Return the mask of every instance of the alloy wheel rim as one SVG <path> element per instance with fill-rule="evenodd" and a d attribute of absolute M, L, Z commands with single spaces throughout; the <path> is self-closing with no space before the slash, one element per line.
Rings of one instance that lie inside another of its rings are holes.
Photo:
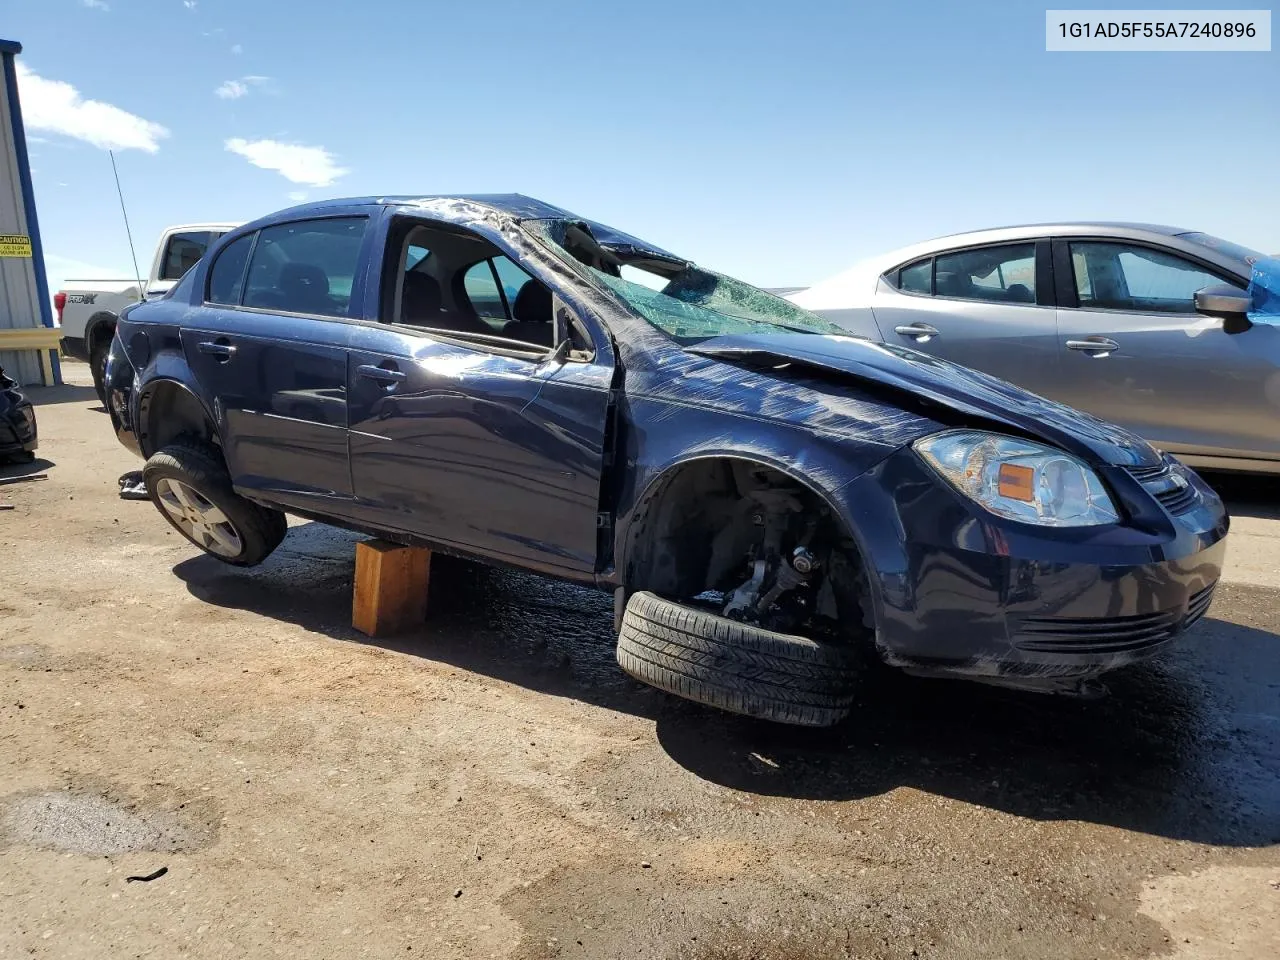
<path fill-rule="evenodd" d="M 235 558 L 243 551 L 243 542 L 238 530 L 219 507 L 193 487 L 179 480 L 165 477 L 156 482 L 155 493 L 158 503 L 185 536 L 202 549 L 220 556 Z"/>

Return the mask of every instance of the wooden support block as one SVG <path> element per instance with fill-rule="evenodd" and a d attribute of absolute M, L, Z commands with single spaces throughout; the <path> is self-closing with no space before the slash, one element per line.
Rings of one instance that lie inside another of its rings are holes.
<path fill-rule="evenodd" d="M 371 637 L 388 636 L 422 624 L 426 617 L 431 553 L 425 548 L 409 547 L 381 540 L 357 542 L 353 602 L 353 628 Z"/>

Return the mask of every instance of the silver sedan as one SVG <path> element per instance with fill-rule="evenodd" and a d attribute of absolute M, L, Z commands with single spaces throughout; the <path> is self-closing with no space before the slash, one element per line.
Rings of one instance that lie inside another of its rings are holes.
<path fill-rule="evenodd" d="M 859 334 L 926 352 L 991 374 L 1129 428 L 1197 467 L 1280 474 L 1280 327 L 1249 321 L 1251 265 L 1264 255 L 1202 233 L 1145 224 L 1064 223 L 1013 227 L 949 236 L 874 258 L 787 298 Z"/>

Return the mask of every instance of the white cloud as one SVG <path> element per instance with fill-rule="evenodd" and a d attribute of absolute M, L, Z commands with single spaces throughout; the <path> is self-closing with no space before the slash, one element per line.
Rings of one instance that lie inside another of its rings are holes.
<path fill-rule="evenodd" d="M 170 136 L 169 130 L 161 125 L 144 119 L 108 103 L 84 99 L 76 88 L 65 82 L 45 79 L 34 73 L 19 61 L 16 65 L 24 121 L 28 129 L 57 133 L 87 142 L 102 149 L 138 149 L 150 153 L 158 152 L 160 141 Z"/>
<path fill-rule="evenodd" d="M 183 0 L 183 4 L 186 9 L 190 10 L 194 10 L 197 6 L 197 0 Z"/>
<path fill-rule="evenodd" d="M 316 187 L 327 186 L 350 171 L 337 165 L 333 156 L 325 148 L 283 143 L 267 139 L 250 141 L 240 138 L 233 138 L 225 141 L 225 149 L 244 157 L 253 165 L 278 172 L 291 182 Z"/>
<path fill-rule="evenodd" d="M 83 7 L 100 10 L 104 12 L 109 11 L 111 7 L 103 0 L 82 0 Z"/>
<path fill-rule="evenodd" d="M 214 90 L 215 95 L 223 99 L 238 99 L 247 95 L 251 87 L 268 83 L 271 78 L 264 76 L 249 75 L 237 80 L 227 80 Z"/>
<path fill-rule="evenodd" d="M 231 47 L 231 53 L 237 55 L 243 53 L 243 48 L 241 44 L 236 44 Z"/>
<path fill-rule="evenodd" d="M 307 191 L 292 191 L 287 194 L 287 198 L 293 203 L 298 204 L 305 202 L 308 197 Z"/>

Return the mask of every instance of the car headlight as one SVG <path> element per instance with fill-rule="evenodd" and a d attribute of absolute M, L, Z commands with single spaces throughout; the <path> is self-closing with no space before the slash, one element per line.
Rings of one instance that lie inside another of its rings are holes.
<path fill-rule="evenodd" d="M 1120 518 L 1107 491 L 1093 470 L 1074 456 L 1051 447 L 1013 437 L 973 430 L 951 430 L 925 437 L 913 444 L 915 450 L 956 489 L 996 515 L 1032 524 L 1057 527 L 1091 526 L 1117 522 Z"/>

